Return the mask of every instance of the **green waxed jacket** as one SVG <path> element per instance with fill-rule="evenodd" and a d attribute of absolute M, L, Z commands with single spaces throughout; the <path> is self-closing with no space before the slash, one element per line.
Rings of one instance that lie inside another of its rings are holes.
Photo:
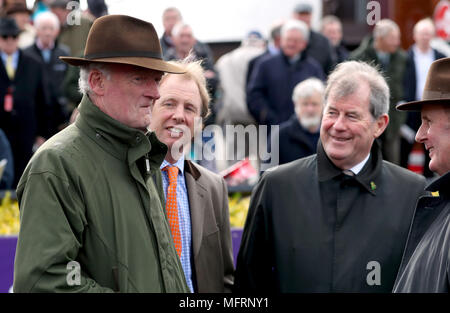
<path fill-rule="evenodd" d="M 102 112 L 85 96 L 79 106 L 80 114 L 75 123 L 48 140 L 31 159 L 18 185 L 17 193 L 19 202 L 21 225 L 15 259 L 14 292 L 189 292 L 180 262 L 175 250 L 163 208 L 160 165 L 168 148 L 157 140 L 153 132 L 147 135 L 140 131 L 127 127 Z M 150 172 L 146 170 L 145 156 L 149 158 Z"/>

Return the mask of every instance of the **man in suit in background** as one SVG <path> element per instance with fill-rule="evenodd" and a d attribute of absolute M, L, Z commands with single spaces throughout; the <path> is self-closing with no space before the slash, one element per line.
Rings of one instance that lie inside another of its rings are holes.
<path fill-rule="evenodd" d="M 162 77 L 160 88 L 160 97 L 153 105 L 150 129 L 155 132 L 159 140 L 168 146 L 168 152 L 161 166 L 163 174 L 163 185 L 166 198 L 166 211 L 175 245 L 180 258 L 188 285 L 192 292 L 229 292 L 233 284 L 233 261 L 228 207 L 228 194 L 225 181 L 216 174 L 192 162 L 185 159 L 184 154 L 194 135 L 194 129 L 200 129 L 202 123 L 209 112 L 208 106 L 210 99 L 207 91 L 204 73 L 199 61 L 188 63 L 176 63 L 183 67 L 186 73 L 177 76 L 169 74 Z"/>
<path fill-rule="evenodd" d="M 428 18 L 420 20 L 414 27 L 413 32 L 414 43 L 409 49 L 407 53 L 407 59 L 405 73 L 403 81 L 404 89 L 404 100 L 408 102 L 421 100 L 424 87 L 428 71 L 432 63 L 436 60 L 446 56 L 431 47 L 430 43 L 435 34 L 435 28 L 432 20 Z M 420 112 L 412 111 L 407 111 L 406 123 L 402 127 L 402 134 L 404 134 L 401 143 L 401 166 L 407 168 L 409 156 L 415 144 L 420 146 L 423 152 L 423 145 L 414 142 L 414 137 L 421 124 Z M 433 172 L 427 167 L 430 160 L 429 156 L 425 152 L 424 162 L 419 165 L 423 166 L 424 176 L 429 177 L 433 177 Z"/>
<path fill-rule="evenodd" d="M 0 124 L 8 139 L 11 145 L 14 159 L 14 165 L 15 181 L 12 187 L 15 187 L 32 154 L 33 149 L 33 145 L 41 146 L 48 134 L 48 120 L 47 116 L 48 112 L 46 96 L 44 94 L 44 85 L 42 77 L 42 67 L 39 61 L 25 54 L 22 50 L 18 49 L 18 35 L 20 31 L 15 21 L 10 18 L 2 18 L 0 21 L 0 49 L 1 53 L 0 72 Z"/>
<path fill-rule="evenodd" d="M 49 98 L 49 136 L 54 135 L 63 128 L 68 119 L 67 107 L 67 98 L 63 95 L 62 85 L 66 75 L 68 65 L 58 58 L 61 56 L 66 56 L 70 54 L 68 47 L 55 41 L 60 29 L 59 21 L 56 15 L 49 11 L 39 14 L 35 19 L 34 24 L 36 28 L 37 36 L 35 43 L 23 52 L 41 61 L 44 71 L 46 88 Z"/>

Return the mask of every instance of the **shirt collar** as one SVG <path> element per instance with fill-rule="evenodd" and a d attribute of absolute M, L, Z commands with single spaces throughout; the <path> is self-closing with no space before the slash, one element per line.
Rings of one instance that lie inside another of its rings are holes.
<path fill-rule="evenodd" d="M 382 163 L 383 162 L 380 147 L 377 141 L 375 140 L 370 151 L 368 159 L 363 161 L 362 168 L 357 175 L 353 178 L 358 182 L 368 191 L 374 195 L 376 194 L 377 185 L 380 181 L 379 175 L 381 171 Z M 332 179 L 342 174 L 342 170 L 335 166 L 328 157 L 325 152 L 320 139 L 319 138 L 317 149 L 317 168 L 319 181 L 324 182 Z"/>
<path fill-rule="evenodd" d="M 365 159 L 361 162 L 356 165 L 350 169 L 356 176 L 362 169 L 368 160 L 370 156 L 370 151 L 369 153 Z"/>
<path fill-rule="evenodd" d="M 178 167 L 179 171 L 179 173 L 184 173 L 184 170 L 185 158 L 183 154 L 179 160 L 173 164 L 164 159 L 164 160 L 160 167 L 161 171 L 164 167 L 169 166 L 174 166 Z"/>
<path fill-rule="evenodd" d="M 17 64 L 17 63 L 19 56 L 19 50 L 16 50 L 12 55 L 13 64 Z M 8 56 L 7 54 L 2 51 L 1 54 L 2 59 L 4 63 L 5 63 Z"/>

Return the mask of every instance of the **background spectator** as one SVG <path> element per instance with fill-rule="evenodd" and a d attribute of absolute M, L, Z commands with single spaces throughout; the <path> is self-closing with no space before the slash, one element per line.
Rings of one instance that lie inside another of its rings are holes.
<path fill-rule="evenodd" d="M 427 76 L 428 71 L 433 61 L 446 56 L 431 47 L 430 43 L 435 34 L 435 29 L 434 24 L 430 18 L 419 20 L 414 26 L 413 31 L 414 44 L 409 49 L 407 53 L 407 60 L 405 73 L 403 81 L 404 85 L 404 100 L 408 102 L 421 100 Z M 414 142 L 415 135 L 420 126 L 421 122 L 420 112 L 410 111 L 407 114 L 406 124 L 402 126 L 402 134 L 404 134 L 401 141 L 401 165 L 408 168 L 408 162 L 410 154 L 414 146 L 422 151 L 424 157 L 424 161 L 420 164 L 419 168 L 423 168 L 423 174 L 427 177 L 434 177 L 433 172 L 429 169 L 428 164 L 430 160 L 428 153 L 424 153 L 424 148 L 423 144 Z"/>
<path fill-rule="evenodd" d="M 59 21 L 56 15 L 49 11 L 42 13 L 36 17 L 34 24 L 35 24 L 37 36 L 36 41 L 32 46 L 24 50 L 25 53 L 41 61 L 43 65 L 47 94 L 49 98 L 48 116 L 49 120 L 49 132 L 47 136 L 51 136 L 63 128 L 68 119 L 67 107 L 67 100 L 63 93 L 62 85 L 67 71 L 68 65 L 58 58 L 61 56 L 65 56 L 69 55 L 69 48 L 62 44 L 55 42 L 59 32 Z"/>
<path fill-rule="evenodd" d="M 40 146 L 44 141 L 49 132 L 48 129 L 48 115 L 47 100 L 44 93 L 44 84 L 42 76 L 43 69 L 39 61 L 29 56 L 18 48 L 18 35 L 20 31 L 13 18 L 0 18 L 0 43 L 1 57 L 2 61 L 0 65 L 0 124 L 8 139 L 11 145 L 14 159 L 14 166 L 15 180 L 13 187 L 15 188 L 18 181 L 21 176 L 24 169 L 32 155 L 33 145 Z"/>
<path fill-rule="evenodd" d="M 278 54 L 280 50 L 281 32 L 281 28 L 284 22 L 275 22 L 272 26 L 270 30 L 270 35 L 265 52 L 261 54 L 249 61 L 247 74 L 246 81 L 247 87 L 256 64 L 265 57 L 268 56 Z"/>
<path fill-rule="evenodd" d="M 347 49 L 342 43 L 343 34 L 342 25 L 341 21 L 335 16 L 328 15 L 330 16 L 325 16 L 322 20 L 322 27 L 321 31 L 324 36 L 328 39 L 331 45 L 331 53 L 333 64 L 337 64 L 342 62 L 348 59 L 349 55 L 349 51 Z"/>
<path fill-rule="evenodd" d="M 258 124 L 267 125 L 277 125 L 290 118 L 294 111 L 294 106 L 291 98 L 294 87 L 300 82 L 310 77 L 325 78 L 324 74 L 320 65 L 317 61 L 307 56 L 304 52 L 308 42 L 309 32 L 307 25 L 304 22 L 296 20 L 290 20 L 284 24 L 281 30 L 281 49 L 280 53 L 263 59 L 257 64 L 248 86 L 247 95 L 247 104 L 250 112 Z"/>
<path fill-rule="evenodd" d="M 14 164 L 13 157 L 10 145 L 8 140 L 4 132 L 0 128 L 0 161 L 6 160 L 6 164 L 0 179 L 0 190 L 7 189 L 11 189 L 13 184 L 14 178 Z"/>
<path fill-rule="evenodd" d="M 196 40 L 191 26 L 183 22 L 179 22 L 172 28 L 172 38 L 174 45 L 173 47 L 168 49 L 165 55 L 165 60 L 180 60 L 184 59 L 190 55 L 196 60 L 202 60 L 202 66 L 205 71 L 205 77 L 207 80 L 208 91 L 211 97 L 211 101 L 210 105 L 211 109 L 211 115 L 205 122 L 206 125 L 214 123 L 217 111 L 215 106 L 217 98 L 216 94 L 219 81 L 219 77 L 214 67 L 214 60 L 210 57 L 212 53 L 207 45 L 196 45 L 197 40 Z"/>
<path fill-rule="evenodd" d="M 316 153 L 317 147 L 317 143 L 319 139 L 320 122 L 321 122 L 325 88 L 323 82 L 316 78 L 311 78 L 299 83 L 294 89 L 292 96 L 292 100 L 295 106 L 295 114 L 287 121 L 281 124 L 278 132 L 274 132 L 272 136 L 279 140 L 279 164 L 287 163 L 297 159 L 305 157 Z"/>
<path fill-rule="evenodd" d="M 68 10 L 67 6 L 71 0 L 54 0 L 50 4 L 51 11 L 58 17 L 60 24 L 60 32 L 58 38 L 58 42 L 68 46 L 70 50 L 70 55 L 75 56 L 83 55 L 86 41 L 89 31 L 92 25 L 92 21 L 83 15 L 80 10 L 70 10 L 70 4 Z"/>
<path fill-rule="evenodd" d="M 378 65 L 386 78 L 390 91 L 390 102 L 389 117 L 390 121 L 386 130 L 381 137 L 383 158 L 398 165 L 400 164 L 400 128 L 406 120 L 406 116 L 405 112 L 400 112 L 395 109 L 396 104 L 403 99 L 403 80 L 406 64 L 406 55 L 400 47 L 400 31 L 398 25 L 390 19 L 383 19 L 376 23 L 373 32 L 373 38 L 366 38 L 356 50 L 351 53 L 350 58 L 354 60 L 359 60 Z"/>
<path fill-rule="evenodd" d="M 10 6 L 6 7 L 6 15 L 14 19 L 16 23 L 21 31 L 19 35 L 19 40 L 18 44 L 19 48 L 25 48 L 33 44 L 35 39 L 36 33 L 35 29 L 31 23 L 31 15 L 32 11 L 28 9 L 25 0 L 23 3 L 19 2 L 13 3 Z"/>
<path fill-rule="evenodd" d="M 319 33 L 311 29 L 312 10 L 312 6 L 308 3 L 302 2 L 297 5 L 294 9 L 293 14 L 293 18 L 304 22 L 308 26 L 310 35 L 307 47 L 305 53 L 319 62 L 322 67 L 324 73 L 327 75 L 333 66 L 331 47 L 330 43 L 326 37 Z"/>

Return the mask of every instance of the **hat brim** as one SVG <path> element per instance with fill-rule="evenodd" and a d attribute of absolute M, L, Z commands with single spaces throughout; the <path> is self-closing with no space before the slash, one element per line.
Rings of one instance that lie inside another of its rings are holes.
<path fill-rule="evenodd" d="M 450 98 L 446 99 L 438 99 L 426 100 L 414 101 L 400 104 L 395 107 L 399 111 L 416 111 L 420 112 L 422 108 L 423 105 L 432 104 L 439 104 L 448 103 L 450 102 Z"/>
<path fill-rule="evenodd" d="M 85 66 L 92 63 L 111 63 L 132 65 L 149 69 L 170 73 L 177 74 L 181 74 L 187 72 L 178 66 L 159 59 L 143 57 L 113 57 L 109 58 L 87 59 L 79 57 L 70 57 L 60 56 L 59 58 L 65 62 L 71 65 L 78 66 Z"/>

